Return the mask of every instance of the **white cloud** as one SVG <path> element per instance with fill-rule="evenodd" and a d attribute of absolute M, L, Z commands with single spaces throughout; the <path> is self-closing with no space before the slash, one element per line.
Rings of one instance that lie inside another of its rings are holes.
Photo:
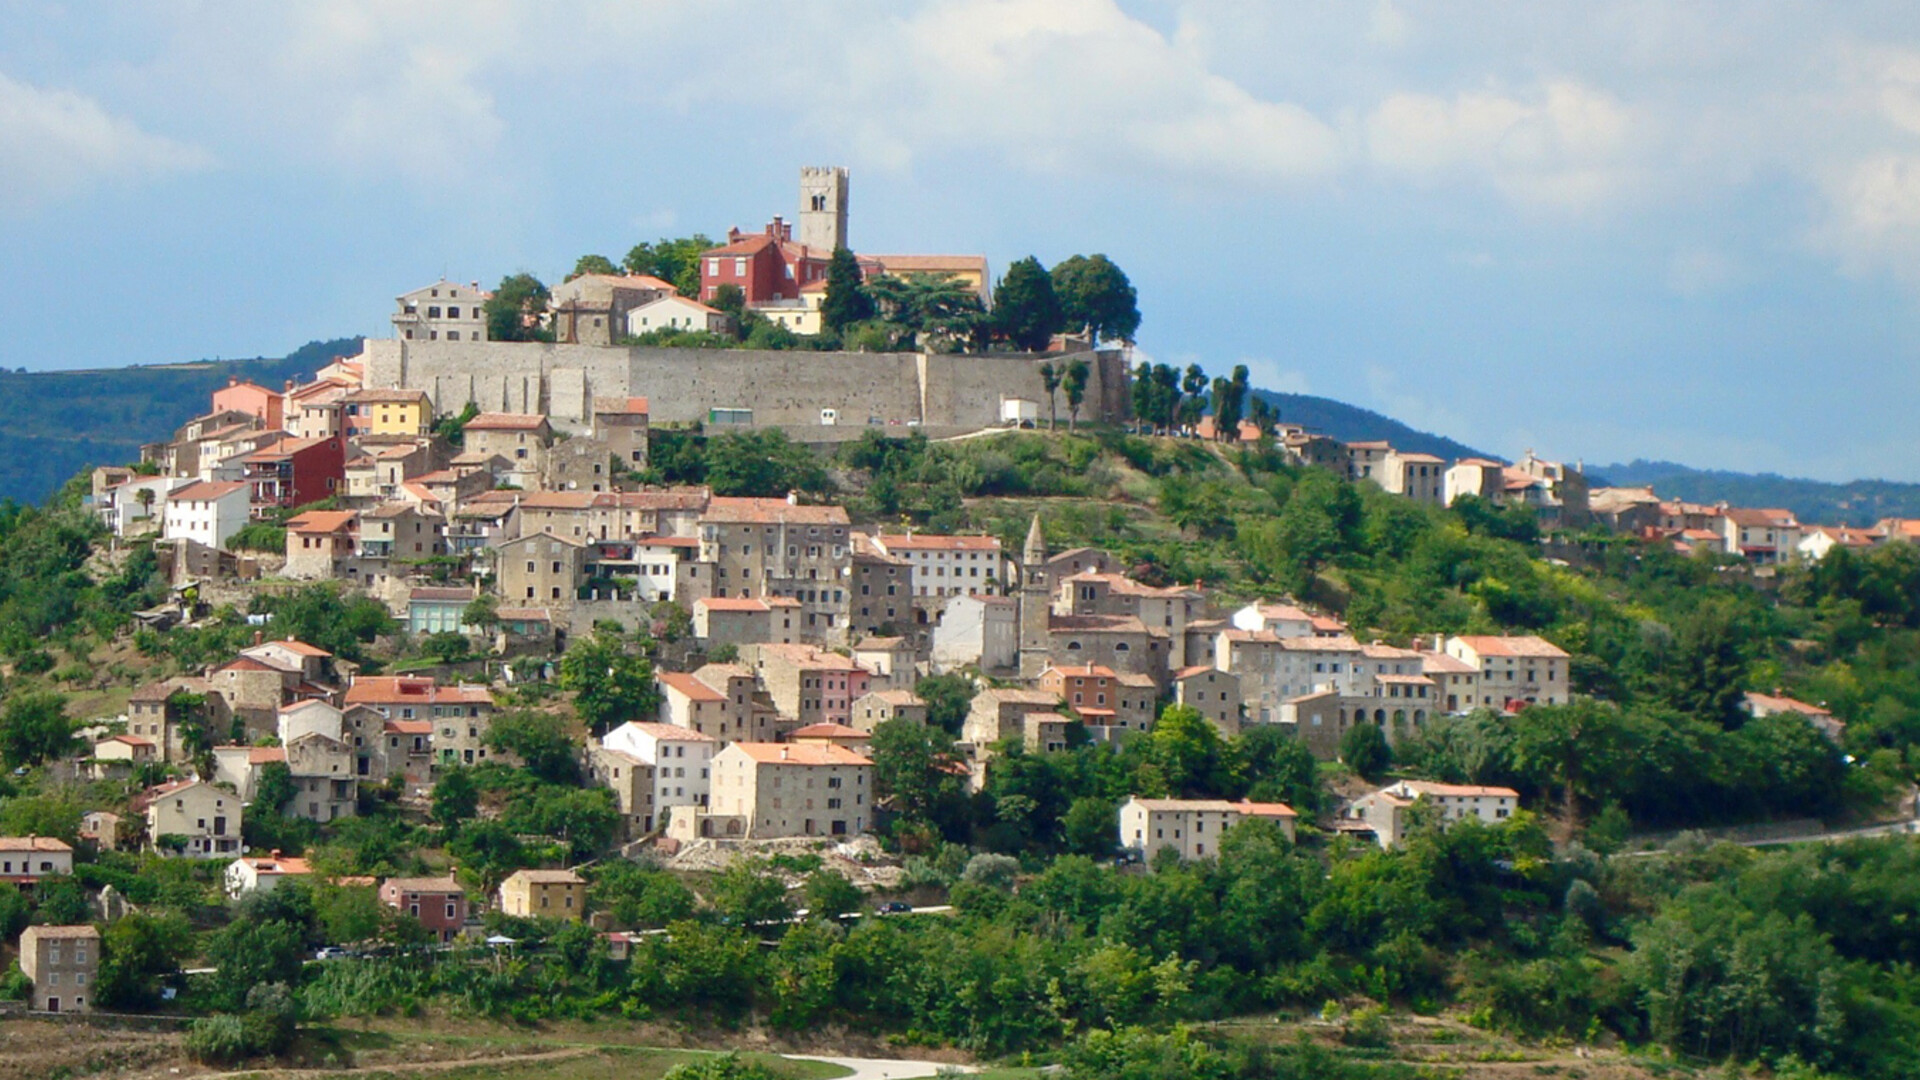
<path fill-rule="evenodd" d="M 1602 203 L 1620 194 L 1632 177 L 1635 124 L 1633 112 L 1608 93 L 1562 79 L 1547 84 L 1527 99 L 1494 90 L 1464 92 L 1449 98 L 1417 93 L 1396 93 L 1383 100 L 1364 121 L 1365 141 L 1371 159 L 1385 170 L 1427 184 L 1473 177 L 1484 181 L 1518 204 L 1579 209 Z"/>
<path fill-rule="evenodd" d="M 1700 248 L 1688 248 L 1674 253 L 1669 259 L 1666 277 L 1667 289 L 1678 295 L 1691 298 L 1719 292 L 1735 282 L 1738 270 L 1733 261 L 1721 252 Z"/>
<path fill-rule="evenodd" d="M 99 182 L 140 180 L 208 167 L 212 160 L 204 151 L 143 131 L 129 120 L 112 115 L 93 99 L 72 91 L 40 88 L 0 75 L 0 210 L 22 212 L 67 196 Z"/>
<path fill-rule="evenodd" d="M 1910 277 L 1920 277 L 1920 268 L 1914 261 L 1920 254 L 1920 154 L 1882 154 L 1831 172 L 1824 185 L 1830 216 L 1812 232 L 1815 243 L 1836 254 L 1851 273 L 1866 273 L 1884 266 Z"/>
<path fill-rule="evenodd" d="M 1341 146 L 1334 130 L 1309 110 L 1290 102 L 1264 99 L 1210 71 L 1199 57 L 1106 0 L 1058 0 L 1041 5 L 997 0 L 950 0 L 894 20 L 876 20 L 845 42 L 846 53 L 830 57 L 850 70 L 843 80 L 810 68 L 805 124 L 850 139 L 864 151 L 898 167 L 923 156 L 966 155 L 1048 172 L 1099 169 L 1227 187 L 1325 177 L 1338 168 Z M 745 93 L 764 92 L 750 81 Z"/>

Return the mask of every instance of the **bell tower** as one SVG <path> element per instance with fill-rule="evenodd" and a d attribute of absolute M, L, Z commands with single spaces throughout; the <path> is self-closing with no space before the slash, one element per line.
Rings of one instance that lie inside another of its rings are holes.
<path fill-rule="evenodd" d="M 801 168 L 800 186 L 799 243 L 829 253 L 841 247 L 847 247 L 848 187 L 848 171 L 842 167 L 809 167 Z"/>
<path fill-rule="evenodd" d="M 1051 602 L 1046 544 L 1037 512 L 1033 517 L 1024 545 L 1020 570 L 1021 574 L 1018 602 L 1019 630 L 1019 663 L 1021 677 L 1029 679 L 1036 678 L 1048 667 L 1050 654 L 1049 621 Z"/>

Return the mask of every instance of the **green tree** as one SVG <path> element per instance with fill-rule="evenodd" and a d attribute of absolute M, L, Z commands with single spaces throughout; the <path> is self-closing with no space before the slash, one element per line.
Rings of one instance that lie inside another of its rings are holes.
<path fill-rule="evenodd" d="M 65 715 L 66 697 L 54 691 L 31 691 L 14 695 L 0 714 L 0 757 L 8 767 L 33 766 L 51 758 L 61 758 L 76 751 L 77 746 L 72 723 Z"/>
<path fill-rule="evenodd" d="M 1391 762 L 1391 753 L 1382 730 L 1375 724 L 1363 722 L 1354 724 L 1342 735 L 1339 746 L 1340 760 L 1357 774 L 1370 780 L 1376 780 L 1383 775 Z"/>
<path fill-rule="evenodd" d="M 242 1009 L 250 989 L 268 983 L 295 983 L 300 975 L 304 951 L 303 935 L 299 929 L 281 920 L 238 919 L 209 938 L 205 950 L 208 965 L 217 969 L 211 980 L 213 1001 L 228 1009 Z"/>
<path fill-rule="evenodd" d="M 786 895 L 786 889 L 779 877 L 767 871 L 763 863 L 753 860 L 741 859 L 734 862 L 713 881 L 711 895 L 713 906 L 726 921 L 735 926 L 749 926 L 784 922 L 792 917 L 793 912 Z"/>
<path fill-rule="evenodd" d="M 548 288 L 531 274 L 522 273 L 506 276 L 483 306 L 489 339 L 497 341 L 519 342 L 541 340 L 542 334 L 538 321 L 546 312 L 551 298 Z"/>
<path fill-rule="evenodd" d="M 875 726 L 869 752 L 874 765 L 874 794 L 877 804 L 888 807 L 909 822 L 956 825 L 955 817 L 964 805 L 964 781 L 954 773 L 959 762 L 951 735 L 944 728 L 907 719 L 889 719 Z"/>
<path fill-rule="evenodd" d="M 623 641 L 598 632 L 589 639 L 572 643 L 560 661 L 558 676 L 559 687 L 573 693 L 575 710 L 592 735 L 599 736 L 622 721 L 650 719 L 658 709 L 658 691 L 654 684 L 652 665 L 646 656 L 629 651 Z"/>
<path fill-rule="evenodd" d="M 872 318 L 874 313 L 872 301 L 862 286 L 862 274 L 857 260 L 850 250 L 840 247 L 833 252 L 827 268 L 826 289 L 821 306 L 821 322 L 825 329 L 837 332 L 848 326 Z"/>
<path fill-rule="evenodd" d="M 1032 352 L 1044 351 L 1064 324 L 1060 303 L 1055 294 L 1051 277 L 1036 258 L 1030 256 L 1013 263 L 993 291 L 994 320 L 997 331 L 1019 348 Z"/>
<path fill-rule="evenodd" d="M 823 494 L 831 490 L 831 482 L 821 461 L 805 447 L 794 442 L 778 428 L 741 434 L 729 434 L 708 442 L 706 459 L 706 479 L 715 494 L 731 497 L 778 498 L 793 492 Z"/>
<path fill-rule="evenodd" d="M 1124 272 L 1103 254 L 1089 256 L 1075 255 L 1055 266 L 1051 272 L 1052 285 L 1060 303 L 1065 326 L 1080 329 L 1094 344 L 1108 338 L 1132 345 L 1141 319 L 1137 304 L 1137 294 Z"/>
<path fill-rule="evenodd" d="M 927 676 L 915 684 L 915 694 L 928 704 L 928 723 L 946 730 L 950 734 L 957 734 L 961 731 L 972 700 L 976 693 L 974 681 L 962 673 Z"/>
<path fill-rule="evenodd" d="M 495 595 L 483 592 L 479 594 L 464 607 L 461 618 L 462 625 L 472 627 L 483 632 L 489 632 L 499 626 L 500 622 L 498 614 L 499 602 Z"/>
<path fill-rule="evenodd" d="M 71 844 L 76 842 L 84 809 L 79 803 L 60 794 L 30 796 L 22 795 L 0 800 L 0 835 L 19 836 L 33 835 L 55 837 Z"/>
<path fill-rule="evenodd" d="M 175 914 L 152 914 L 135 910 L 109 924 L 104 931 L 96 983 L 91 996 L 99 1006 L 135 1012 L 159 1006 L 162 996 L 162 980 L 176 971 L 193 943 L 191 928 L 183 917 Z"/>
<path fill-rule="evenodd" d="M 1038 365 L 1038 370 L 1048 402 L 1049 416 L 1049 430 L 1054 430 L 1057 425 L 1057 393 L 1063 381 L 1064 374 L 1053 361 L 1045 361 Z"/>
<path fill-rule="evenodd" d="M 441 417 L 433 424 L 433 434 L 444 440 L 453 447 L 462 447 L 464 443 L 464 427 L 479 414 L 480 410 L 475 402 L 469 400 L 458 413 L 450 414 Z"/>
<path fill-rule="evenodd" d="M 597 254 L 588 254 L 580 257 L 573 269 L 564 280 L 569 281 L 586 275 L 618 275 L 621 269 L 608 258 Z"/>
<path fill-rule="evenodd" d="M 595 910 L 607 912 L 618 926 L 658 928 L 691 917 L 695 909 L 696 898 L 679 878 L 658 868 L 624 859 L 607 859 L 595 865 L 589 887 L 590 906 Z"/>
<path fill-rule="evenodd" d="M 862 892 L 843 874 L 836 870 L 822 868 L 809 873 L 802 892 L 811 918 L 834 921 L 845 915 L 860 911 L 864 898 Z"/>
<path fill-rule="evenodd" d="M 681 296 L 698 299 L 700 289 L 700 256 L 715 247 L 714 241 L 703 234 L 696 233 L 689 237 L 674 239 L 664 238 L 650 243 L 642 242 L 631 248 L 622 263 L 630 274 L 654 276 L 673 284 Z"/>
<path fill-rule="evenodd" d="M 479 792 L 470 769 L 456 766 L 443 771 L 432 789 L 430 816 L 434 822 L 449 830 L 457 830 L 461 824 L 472 819 L 477 812 L 479 803 Z"/>
<path fill-rule="evenodd" d="M 443 664 L 453 664 L 465 659 L 471 654 L 471 644 L 465 635 L 457 631 L 442 631 L 427 635 L 421 642 L 421 649 L 424 654 L 438 660 Z"/>
<path fill-rule="evenodd" d="M 519 758 L 531 774 L 547 783 L 570 784 L 578 782 L 578 758 L 581 748 L 562 717 L 549 712 L 521 709 L 494 714 L 482 741 L 493 751 Z"/>
<path fill-rule="evenodd" d="M 297 795 L 297 789 L 288 765 L 283 761 L 271 761 L 262 766 L 257 783 L 253 800 L 249 808 L 251 812 L 275 815 L 284 814 L 288 806 L 292 804 Z"/>
<path fill-rule="evenodd" d="M 1096 796 L 1084 796 L 1074 800 L 1062 820 L 1062 826 L 1067 848 L 1070 852 L 1095 857 L 1103 857 L 1111 854 L 1116 846 L 1118 806 L 1112 799 Z"/>
<path fill-rule="evenodd" d="M 1070 421 L 1070 432 L 1077 427 L 1077 414 L 1084 403 L 1090 374 L 1090 364 L 1084 358 L 1074 358 L 1067 362 L 1061 383 L 1065 391 L 1069 407 Z"/>
<path fill-rule="evenodd" d="M 737 1052 L 730 1052 L 723 1055 L 703 1059 L 678 1065 L 667 1072 L 662 1080 L 777 1080 L 775 1074 L 764 1065 L 740 1058 Z"/>
<path fill-rule="evenodd" d="M 1212 404 L 1216 437 L 1223 441 L 1237 441 L 1239 424 L 1244 415 L 1244 408 L 1249 389 L 1249 373 L 1246 365 L 1237 365 L 1233 370 L 1231 378 L 1217 378 L 1213 381 Z"/>

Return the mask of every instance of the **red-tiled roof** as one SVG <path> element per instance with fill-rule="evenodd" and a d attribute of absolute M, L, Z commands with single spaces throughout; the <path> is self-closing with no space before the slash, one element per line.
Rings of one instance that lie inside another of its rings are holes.
<path fill-rule="evenodd" d="M 735 742 L 727 749 L 740 751 L 759 764 L 818 766 L 848 766 L 871 765 L 870 759 L 836 744 L 810 744 Z"/>
<path fill-rule="evenodd" d="M 215 481 L 199 481 L 175 490 L 165 497 L 170 501 L 184 502 L 197 501 L 213 501 L 230 495 L 237 491 L 249 490 L 249 485 L 243 482 Z"/>
<path fill-rule="evenodd" d="M 463 426 L 465 430 L 536 430 L 547 423 L 546 417 L 539 414 L 527 414 L 496 412 L 485 412 L 477 415 Z"/>
<path fill-rule="evenodd" d="M 709 686 L 690 673 L 676 672 L 661 672 L 656 675 L 658 681 L 695 701 L 713 702 L 726 700 L 725 694 Z"/>

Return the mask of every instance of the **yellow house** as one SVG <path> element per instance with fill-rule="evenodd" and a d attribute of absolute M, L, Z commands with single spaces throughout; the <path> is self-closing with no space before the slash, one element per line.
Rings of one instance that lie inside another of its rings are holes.
<path fill-rule="evenodd" d="M 542 917 L 578 921 L 584 917 L 585 880 L 569 870 L 521 869 L 504 880 L 499 891 L 501 911 L 505 914 L 520 917 Z"/>
<path fill-rule="evenodd" d="M 349 437 L 390 435 L 395 436 L 414 436 L 426 434 L 431 428 L 432 410 L 427 394 L 420 390 L 368 388 L 348 393 L 342 397 L 344 433 Z"/>

